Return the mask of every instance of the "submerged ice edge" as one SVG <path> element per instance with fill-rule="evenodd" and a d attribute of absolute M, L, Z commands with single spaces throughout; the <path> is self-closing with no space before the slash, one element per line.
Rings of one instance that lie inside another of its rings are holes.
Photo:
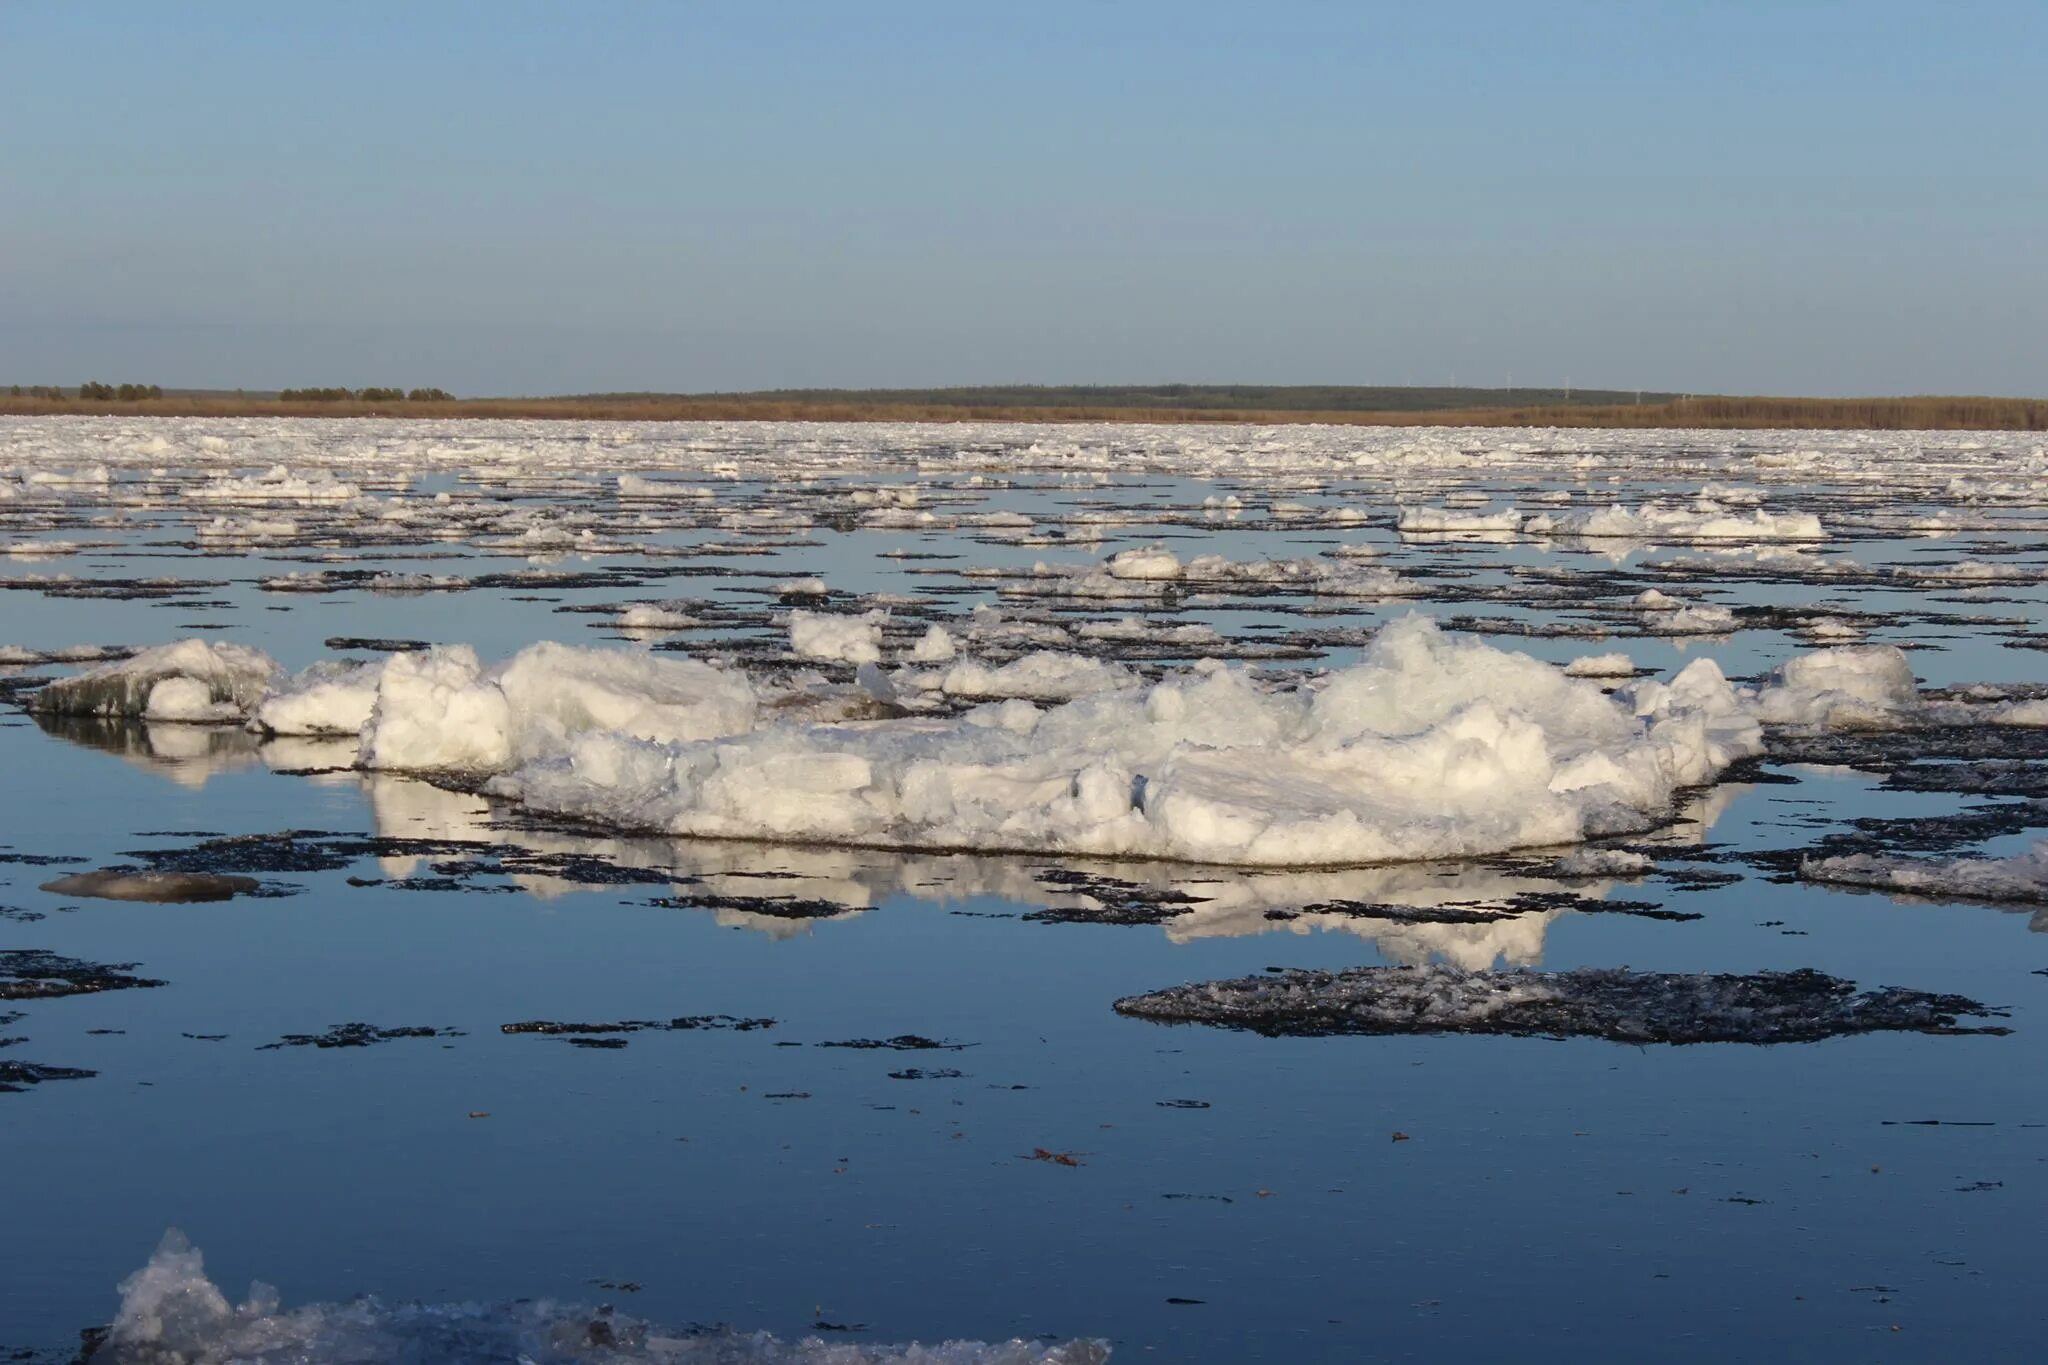
<path fill-rule="evenodd" d="M 384 1302 L 372 1297 L 283 1308 L 277 1290 L 258 1282 L 236 1306 L 206 1274 L 201 1253 L 176 1229 L 168 1231 L 147 1264 L 122 1282 L 120 1308 L 110 1328 L 87 1330 L 81 1365 L 358 1365 L 368 1361 L 425 1360 L 462 1365 L 757 1365 L 1100 1365 L 1111 1355 L 1107 1343 L 1091 1340 L 868 1344 L 809 1337 L 792 1341 L 725 1328 L 673 1330 L 612 1311 L 543 1299 L 435 1305 Z"/>
<path fill-rule="evenodd" d="M 694 837 L 1155 859 L 1241 866 L 1336 866 L 1488 854 L 1642 830 L 1667 817 L 1677 796 L 1763 750 L 1758 709 L 1868 708 L 1898 689 L 1896 650 L 1846 650 L 1804 690 L 1787 683 L 1760 695 L 1737 692 L 1711 660 L 1696 660 L 1668 681 L 1642 680 L 1608 692 L 1553 665 L 1440 629 L 1418 614 L 1379 629 L 1355 666 L 1281 683 L 1211 662 L 1146 683 L 1109 670 L 1077 696 L 1042 706 L 1015 698 L 952 712 L 919 712 L 894 701 L 889 681 L 866 670 L 851 689 L 824 683 L 806 691 L 734 668 L 628 650 L 538 644 L 491 668 L 462 646 L 401 653 L 375 665 L 315 668 L 289 681 L 260 652 L 187 640 L 48 685 L 30 704 L 37 709 L 221 721 L 247 715 L 269 730 L 358 734 L 364 769 L 450 773 L 533 812 L 601 827 Z"/>

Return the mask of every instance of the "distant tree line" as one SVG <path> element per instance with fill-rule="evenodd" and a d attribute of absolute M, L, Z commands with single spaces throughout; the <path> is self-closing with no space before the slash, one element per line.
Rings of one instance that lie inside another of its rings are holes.
<path fill-rule="evenodd" d="M 408 390 L 394 387 L 372 387 L 354 390 L 343 387 L 287 389 L 279 391 L 278 400 L 286 402 L 364 402 L 377 403 L 400 402 L 453 402 L 453 395 L 440 388 L 425 387 Z"/>
<path fill-rule="evenodd" d="M 93 381 L 79 385 L 77 396 L 83 400 L 110 401 L 137 401 L 162 398 L 163 394 L 160 386 L 125 383 L 114 385 Z"/>

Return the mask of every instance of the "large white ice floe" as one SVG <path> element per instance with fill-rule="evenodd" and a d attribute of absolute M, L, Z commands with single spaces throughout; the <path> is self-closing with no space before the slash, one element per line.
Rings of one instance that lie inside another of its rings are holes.
<path fill-rule="evenodd" d="M 263 473 L 244 477 L 222 476 L 208 482 L 187 487 L 183 494 L 188 501 L 210 501 L 235 503 L 282 502 L 301 504 L 312 502 L 348 502 L 360 496 L 360 489 L 354 484 L 337 479 L 330 470 L 319 470 L 303 473 L 278 464 Z"/>
<path fill-rule="evenodd" d="M 672 740 L 593 725 L 568 735 L 560 753 L 512 766 L 502 744 L 471 766 L 506 769 L 489 790 L 541 811 L 633 829 L 697 836 L 1155 857 L 1246 865 L 1329 865 L 1479 854 L 1646 826 L 1663 814 L 1678 788 L 1711 780 L 1729 762 L 1760 750 L 1759 730 L 1714 664 L 1698 660 L 1671 681 L 1621 689 L 1614 698 L 1544 662 L 1443 633 L 1419 615 L 1383 628 L 1358 665 L 1296 686 L 1263 683 L 1245 671 L 1216 666 L 1078 698 L 1042 712 L 1015 700 L 951 718 L 829 725 L 774 723 L 720 737 Z M 452 726 L 412 723 L 387 686 L 366 750 L 373 765 L 384 763 L 386 727 L 444 735 Z"/>
<path fill-rule="evenodd" d="M 50 684 L 37 693 L 31 706 L 43 712 L 200 723 L 229 723 L 247 720 L 281 675 L 278 664 L 259 649 L 228 643 L 188 639 L 139 651 L 131 657 Z"/>
<path fill-rule="evenodd" d="M 805 1338 L 787 1342 L 767 1334 L 695 1328 L 673 1331 L 626 1315 L 542 1299 L 493 1304 L 386 1303 L 371 1297 L 285 1309 L 275 1288 L 257 1282 L 243 1303 L 235 1306 L 207 1276 L 200 1252 L 175 1231 L 167 1233 L 148 1264 L 122 1282 L 120 1310 L 105 1339 L 84 1354 L 89 1365 L 361 1365 L 371 1362 L 409 1361 L 469 1365 L 517 1361 L 532 1365 L 974 1365 L 1100 1365 L 1110 1353 L 1103 1342 L 958 1342 L 888 1345 Z"/>
<path fill-rule="evenodd" d="M 1810 513 L 1775 513 L 1759 508 L 1740 515 L 1710 499 L 1702 498 L 1690 508 L 1655 502 L 1633 507 L 1615 504 L 1575 513 L 1544 513 L 1528 518 L 1520 528 L 1530 535 L 1642 541 L 1823 541 L 1828 535 L 1819 517 Z"/>
<path fill-rule="evenodd" d="M 1419 596 L 1421 587 L 1390 569 L 1375 565 L 1318 558 L 1237 561 L 1218 554 L 1198 555 L 1183 561 L 1169 549 L 1155 545 L 1122 551 L 1095 565 L 1036 563 L 1029 586 L 1006 590 L 1040 596 L 1111 600 L 1138 600 L 1164 597 L 1169 592 L 1251 592 L 1279 588 L 1337 597 Z"/>

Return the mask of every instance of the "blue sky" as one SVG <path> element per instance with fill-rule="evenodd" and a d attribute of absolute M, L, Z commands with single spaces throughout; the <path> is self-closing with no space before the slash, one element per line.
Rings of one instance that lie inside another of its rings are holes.
<path fill-rule="evenodd" d="M 183 4 L 0 0 L 0 382 L 138 381 L 180 386 L 435 384 L 466 394 L 1006 382 L 1188 381 L 1547 384 L 1783 393 L 2048 393 L 2048 104 L 2040 93 L 2048 4 L 1742 3 L 1017 3 L 517 3 Z"/>

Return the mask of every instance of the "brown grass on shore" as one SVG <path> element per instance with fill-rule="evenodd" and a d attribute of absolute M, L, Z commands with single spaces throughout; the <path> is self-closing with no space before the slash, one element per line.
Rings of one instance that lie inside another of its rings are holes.
<path fill-rule="evenodd" d="M 501 418 L 603 421 L 752 421 L 1094 423 L 1282 425 L 1319 424 L 1394 426 L 2048 431 L 2048 400 L 1935 396 L 1847 399 L 1740 397 L 1702 397 L 1642 405 L 1501 407 L 1429 411 L 1356 411 L 1340 412 L 1092 407 L 997 407 L 772 400 L 741 397 L 696 399 L 472 399 L 441 402 L 291 402 L 259 398 L 172 397 L 133 402 L 0 396 L 0 415 L 107 415 L 111 416 Z"/>

